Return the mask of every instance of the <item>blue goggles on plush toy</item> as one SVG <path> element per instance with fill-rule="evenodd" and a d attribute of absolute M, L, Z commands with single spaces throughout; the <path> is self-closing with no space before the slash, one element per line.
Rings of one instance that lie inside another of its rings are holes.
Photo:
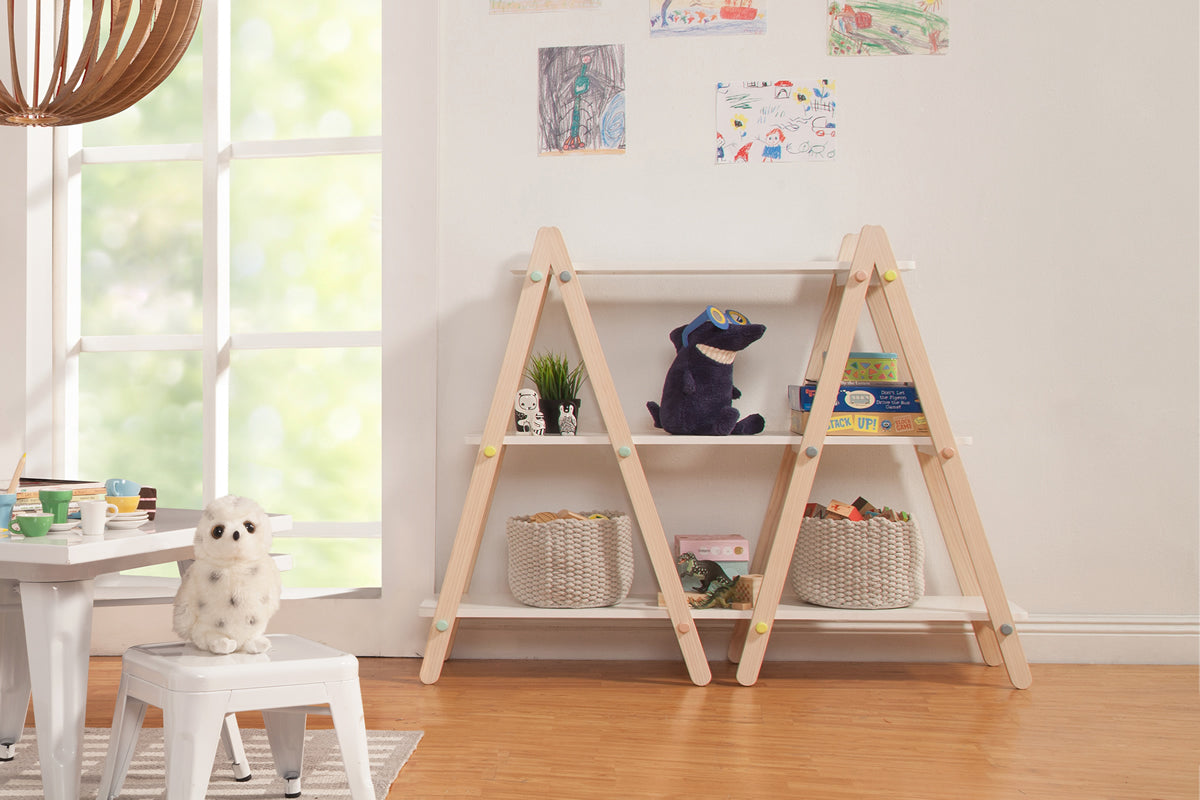
<path fill-rule="evenodd" d="M 740 326 L 749 324 L 749 319 L 743 314 L 737 311 L 729 309 L 722 311 L 714 306 L 709 306 L 690 323 L 684 329 L 681 336 L 682 346 L 688 347 L 688 335 L 706 322 L 710 322 L 719 329 L 726 330 L 731 326 Z"/>

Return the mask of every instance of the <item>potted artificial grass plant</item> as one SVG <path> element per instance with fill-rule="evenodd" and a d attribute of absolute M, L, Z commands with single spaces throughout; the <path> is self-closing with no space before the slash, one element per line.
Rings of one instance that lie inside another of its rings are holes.
<path fill-rule="evenodd" d="M 524 374 L 533 382 L 539 394 L 539 407 L 544 417 L 547 434 L 575 435 L 577 426 L 579 403 L 579 391 L 587 377 L 582 361 L 572 368 L 566 356 L 549 351 L 532 356 Z"/>

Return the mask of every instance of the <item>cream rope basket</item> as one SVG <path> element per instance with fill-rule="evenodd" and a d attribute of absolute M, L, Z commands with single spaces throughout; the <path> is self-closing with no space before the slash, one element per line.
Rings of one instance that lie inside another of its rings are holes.
<path fill-rule="evenodd" d="M 507 520 L 508 562 L 508 583 L 515 598 L 527 605 L 545 608 L 581 608 L 609 606 L 621 602 L 628 595 L 633 579 L 632 527 L 630 517 L 620 512 L 584 512 L 583 517 L 598 513 L 606 515 L 607 519 L 556 519 L 546 522 L 533 522 L 530 517 L 512 517 Z"/>
<path fill-rule="evenodd" d="M 924 550 L 922 538 L 914 521 L 891 521 L 881 516 L 862 521 L 804 518 L 791 564 L 791 583 L 798 597 L 805 602 L 828 607 L 870 609 L 897 608 L 911 605 L 924 595 Z"/>

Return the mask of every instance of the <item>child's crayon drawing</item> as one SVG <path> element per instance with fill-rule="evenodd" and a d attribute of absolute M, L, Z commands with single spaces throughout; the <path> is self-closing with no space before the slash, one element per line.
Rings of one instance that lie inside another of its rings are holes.
<path fill-rule="evenodd" d="M 650 33 L 652 37 L 746 34 L 764 34 L 766 29 L 766 0 L 649 0 L 649 13 Z"/>
<path fill-rule="evenodd" d="M 539 155 L 621 153 L 625 152 L 625 87 L 624 44 L 543 48 L 539 50 Z"/>
<path fill-rule="evenodd" d="M 534 12 L 590 8 L 598 8 L 601 0 L 490 0 L 490 13 Z"/>
<path fill-rule="evenodd" d="M 947 8 L 950 0 L 894 0 L 890 2 L 862 2 L 848 3 L 832 2 L 828 4 L 828 54 L 833 55 L 901 55 L 916 54 L 943 55 L 948 51 L 949 43 Z"/>
<path fill-rule="evenodd" d="M 716 163 L 767 163 L 832 160 L 836 153 L 836 139 L 834 81 L 821 79 L 798 82 L 786 81 L 751 81 L 739 83 L 719 83 L 717 87 L 716 120 Z"/>

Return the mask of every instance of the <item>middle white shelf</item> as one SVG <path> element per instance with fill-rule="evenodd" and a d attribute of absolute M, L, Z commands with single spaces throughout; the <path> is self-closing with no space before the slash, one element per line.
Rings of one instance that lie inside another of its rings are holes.
<path fill-rule="evenodd" d="M 803 439 L 803 435 L 789 432 L 765 432 L 751 436 L 694 436 L 669 434 L 663 431 L 632 433 L 633 443 L 638 446 L 694 445 L 717 446 L 768 446 L 788 445 L 799 447 Z M 525 433 L 507 433 L 503 440 L 503 445 L 526 446 L 575 446 L 608 445 L 612 442 L 606 433 L 590 433 L 567 436 L 554 435 L 538 436 Z M 829 436 L 824 439 L 824 445 L 932 446 L 932 438 L 923 436 Z M 481 442 L 481 434 L 470 434 L 465 439 L 467 445 L 478 446 Z M 969 445 L 972 441 L 970 436 L 956 436 L 956 441 L 961 445 Z"/>

